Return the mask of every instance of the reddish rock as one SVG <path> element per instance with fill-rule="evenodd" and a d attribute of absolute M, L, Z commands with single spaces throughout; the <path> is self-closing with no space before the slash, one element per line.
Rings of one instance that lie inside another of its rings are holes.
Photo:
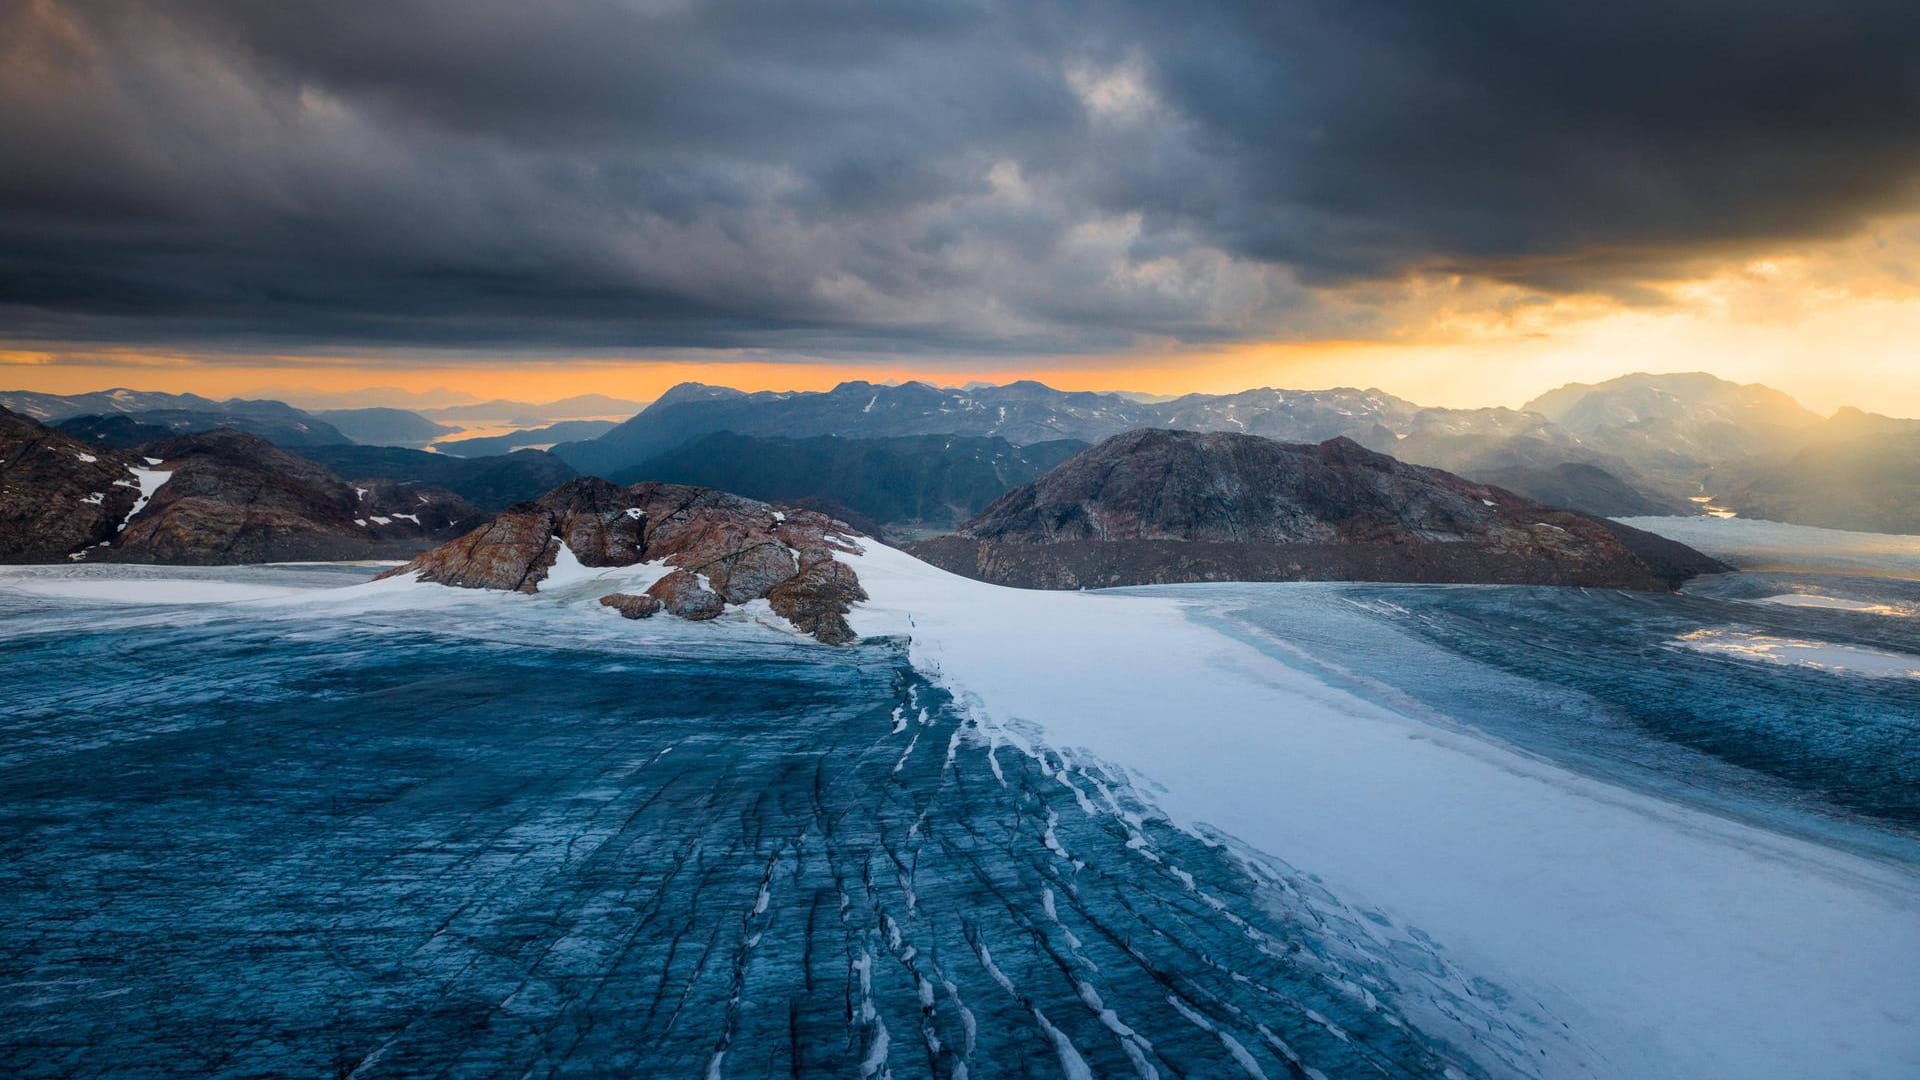
<path fill-rule="evenodd" d="M 661 601 L 651 596 L 622 593 L 615 593 L 600 597 L 600 605 L 614 609 L 627 619 L 643 619 L 648 618 L 660 611 L 664 606 Z"/>
<path fill-rule="evenodd" d="M 419 573 L 421 580 L 472 587 L 537 591 L 563 540 L 583 565 L 593 567 L 664 561 L 673 570 L 648 590 L 647 597 L 675 615 L 691 619 L 714 619 L 729 605 L 769 598 L 779 613 L 823 641 L 844 642 L 854 638 L 843 617 L 853 601 L 865 598 L 851 570 L 833 560 L 834 553 L 852 551 L 849 527 L 815 511 L 784 510 L 722 491 L 674 484 L 644 483 L 623 488 L 595 478 L 578 478 L 532 502 L 515 506 L 493 521 L 391 573 Z"/>
<path fill-rule="evenodd" d="M 527 507 L 508 511 L 467 534 L 415 558 L 412 562 L 379 576 L 383 578 L 414 573 L 419 580 L 460 587 L 532 592 L 556 559 L 560 544 L 553 535 L 552 515 L 538 508 Z"/>
<path fill-rule="evenodd" d="M 686 570 L 675 570 L 659 580 L 649 589 L 647 595 L 673 614 L 691 620 L 705 620 L 714 618 L 724 612 L 725 604 L 721 596 L 702 584 L 696 575 Z"/>
<path fill-rule="evenodd" d="M 773 610 L 801 630 L 829 644 L 846 644 L 858 638 L 844 618 L 854 602 L 869 598 L 852 569 L 843 563 L 827 559 L 773 587 L 767 596 Z"/>

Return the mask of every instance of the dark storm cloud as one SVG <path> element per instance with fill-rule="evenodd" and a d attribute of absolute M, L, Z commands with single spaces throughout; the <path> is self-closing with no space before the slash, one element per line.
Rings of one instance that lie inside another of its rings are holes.
<path fill-rule="evenodd" d="M 374 6 L 177 0 L 173 4 L 6 2 L 0 22 L 0 328 L 15 339 L 216 341 L 951 351 L 1111 349 L 1151 336 L 1193 341 L 1328 330 L 1312 286 L 1439 268 L 1567 291 L 1627 293 L 1674 261 L 1755 241 L 1837 234 L 1911 199 L 1920 152 L 1920 26 L 1909 4 L 1079 3 L 509 3 L 504 0 L 403 0 Z"/>

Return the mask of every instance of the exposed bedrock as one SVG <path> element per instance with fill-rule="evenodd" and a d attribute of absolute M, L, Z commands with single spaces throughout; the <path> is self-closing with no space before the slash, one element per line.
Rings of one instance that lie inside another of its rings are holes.
<path fill-rule="evenodd" d="M 565 548 L 583 566 L 594 568 L 660 563 L 672 569 L 648 588 L 645 596 L 668 612 L 689 619 L 711 619 L 730 606 L 766 599 L 778 614 L 822 641 L 840 644 L 855 639 L 844 618 L 854 601 L 867 598 L 852 570 L 834 559 L 835 552 L 855 552 L 849 541 L 859 535 L 843 523 L 813 511 L 786 509 L 712 489 L 647 482 L 626 487 L 584 476 L 559 486 L 539 499 L 510 507 L 491 521 L 385 575 L 416 574 L 419 580 L 462 587 L 538 592 Z M 627 606 L 610 596 L 601 601 L 636 619 Z"/>

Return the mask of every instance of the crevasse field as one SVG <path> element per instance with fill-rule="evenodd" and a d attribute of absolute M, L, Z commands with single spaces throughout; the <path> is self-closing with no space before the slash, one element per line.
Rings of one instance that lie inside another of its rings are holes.
<path fill-rule="evenodd" d="M 1563 589 L 1287 584 L 1162 587 L 1099 593 L 1022 593 L 954 578 L 876 544 L 851 559 L 875 600 L 854 613 L 861 646 L 822 647 L 753 610 L 709 624 L 619 620 L 593 599 L 650 570 L 569 570 L 539 597 L 365 581 L 369 567 L 8 568 L 0 578 L 0 1069 L 17 1076 L 1175 1076 L 1910 1077 L 1920 1069 L 1920 541 L 1735 521 L 1639 520 L 1749 568 L 1666 596 Z"/>

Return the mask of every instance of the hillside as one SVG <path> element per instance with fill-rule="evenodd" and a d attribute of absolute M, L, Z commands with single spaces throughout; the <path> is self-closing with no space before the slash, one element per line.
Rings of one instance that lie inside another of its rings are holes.
<path fill-rule="evenodd" d="M 1664 589 L 1692 574 L 1721 567 L 1696 553 L 1609 522 L 1547 506 L 1436 469 L 1408 465 L 1341 437 L 1316 445 L 1286 444 L 1252 436 L 1143 429 L 1109 439 L 996 501 L 955 536 L 916 543 L 909 550 L 943 567 L 999 583 L 1036 587 L 1070 588 L 1182 581 L 1332 579 L 1558 584 Z"/>
<path fill-rule="evenodd" d="M 760 438 L 723 432 L 709 435 L 610 477 L 618 482 L 653 480 L 721 488 L 754 498 L 805 505 L 832 504 L 885 525 L 950 528 L 971 517 L 1009 489 L 1033 479 L 1088 445 L 1072 439 L 1017 446 L 997 437 L 927 435 L 886 438 Z"/>

